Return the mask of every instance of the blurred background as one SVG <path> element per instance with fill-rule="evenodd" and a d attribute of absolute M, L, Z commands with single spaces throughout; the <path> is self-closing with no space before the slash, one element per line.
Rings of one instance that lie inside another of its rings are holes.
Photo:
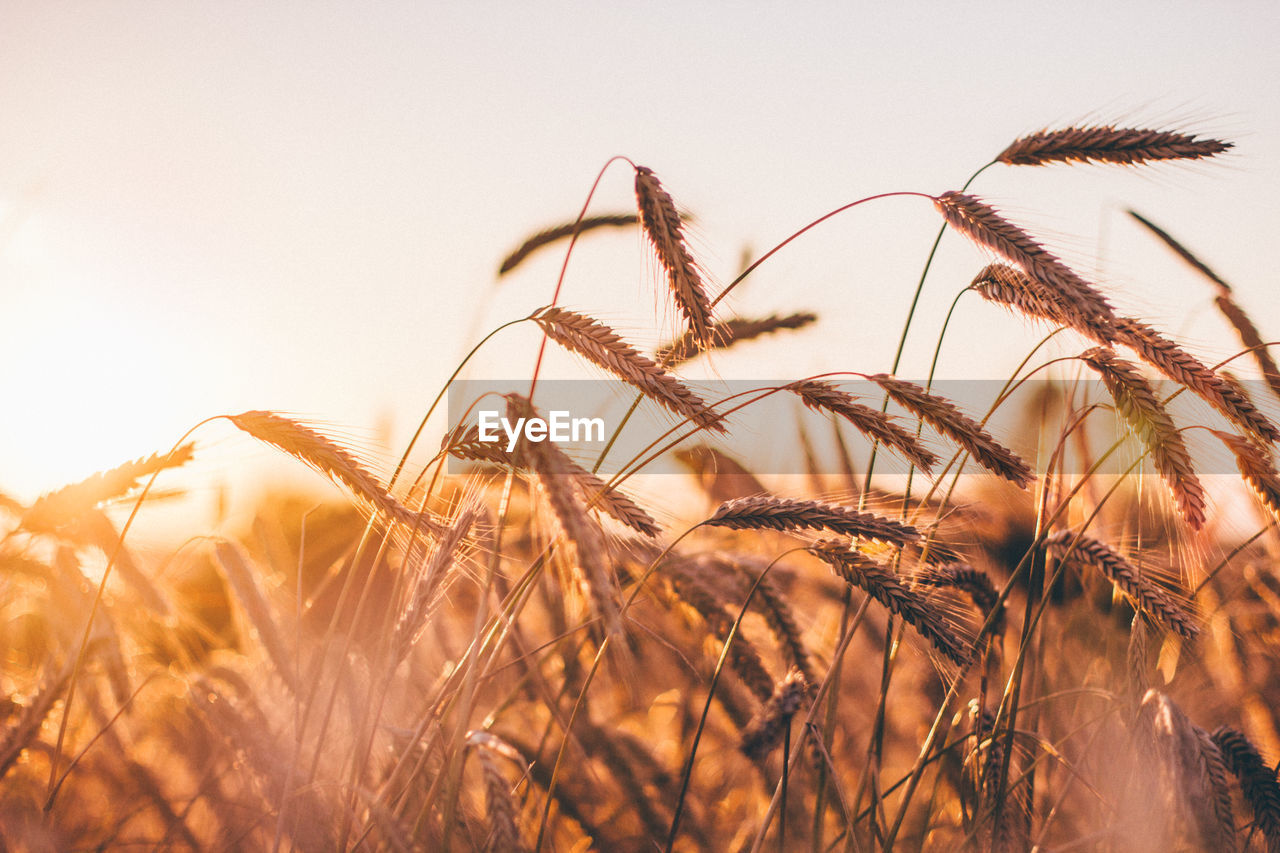
<path fill-rule="evenodd" d="M 1176 128 L 1235 141 L 1229 156 L 1195 166 L 991 168 L 972 187 L 1108 288 L 1118 305 L 1177 335 L 1213 362 L 1238 348 L 1212 306 L 1213 291 L 1122 212 L 1132 206 L 1163 226 L 1224 275 L 1270 339 L 1280 336 L 1274 244 L 1280 225 L 1279 7 L 1269 3 L 1074 3 L 1069 11 L 1016 4 L 679 4 L 6 2 L 0 5 L 0 354 L 6 390 L 0 424 L 0 487 L 22 500 L 127 459 L 167 448 L 201 419 L 252 408 L 281 410 L 326 424 L 377 461 L 394 458 L 465 351 L 488 330 L 551 300 L 564 245 L 539 254 L 497 283 L 498 262 L 529 233 L 576 216 L 601 168 L 616 154 L 651 167 L 694 220 L 692 243 L 713 281 L 731 281 L 746 254 L 759 254 L 827 210 L 874 192 L 953 190 L 1016 137 L 1041 128 L 1095 122 Z M 710 372 L 732 379 L 787 378 L 834 370 L 887 371 L 915 283 L 939 223 L 927 200 L 898 197 L 858 208 L 819 227 L 766 263 L 729 301 L 735 313 L 812 310 L 821 318 L 797 346 L 760 344 L 719 358 Z M 648 346 L 668 338 L 677 325 L 640 232 L 625 228 L 593 235 L 575 250 L 561 299 Z M 962 301 L 940 364 L 945 377 L 1006 377 L 1040 334 L 971 295 Z M 947 305 L 988 257 L 951 234 L 943 242 L 900 375 L 922 377 Z M 527 378 L 538 347 L 532 328 L 503 331 L 474 361 L 471 378 Z M 215 478 L 273 453 L 214 425 L 197 434 L 213 446 Z M 605 171 L 590 212 L 630 212 L 634 205 L 631 169 L 618 162 Z M 552 360 L 548 370 L 574 376 L 572 362 Z M 216 448 L 234 448 L 222 470 Z"/>

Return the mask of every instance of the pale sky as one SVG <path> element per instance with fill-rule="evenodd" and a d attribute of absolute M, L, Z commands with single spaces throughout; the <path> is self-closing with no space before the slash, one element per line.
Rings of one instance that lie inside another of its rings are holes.
<path fill-rule="evenodd" d="M 694 244 L 712 278 L 729 281 L 745 245 L 760 252 L 827 210 L 874 192 L 953 190 L 1015 137 L 1040 128 L 1090 121 L 1162 126 L 1232 139 L 1238 147 L 1220 162 L 1133 170 L 1096 166 L 988 170 L 973 187 L 1104 284 L 1120 306 L 1181 335 L 1204 354 L 1230 353 L 1233 341 L 1212 311 L 1210 291 L 1118 212 L 1131 205 L 1165 226 L 1229 279 L 1266 334 L 1280 338 L 1274 245 L 1280 226 L 1279 8 L 1273 2 L 1002 4 L 698 3 L 76 3 L 0 1 L 0 359 L 8 392 L 0 421 L 0 489 L 24 497 L 169 445 L 203 417 L 255 408 L 279 409 L 331 424 L 384 456 L 397 449 L 466 348 L 487 330 L 549 301 L 563 252 L 539 256 L 495 290 L 497 262 L 529 232 L 576 215 L 601 165 L 617 154 L 653 168 L 678 202 L 696 216 Z M 730 307 L 745 314 L 812 309 L 823 319 L 806 335 L 717 362 L 721 376 L 790 378 L 830 370 L 887 371 L 907 303 L 939 221 L 924 199 L 891 199 L 842 215 L 789 247 L 742 288 Z M 641 238 L 628 230 L 584 241 L 572 263 L 562 300 L 651 345 L 675 324 Z M 949 376 L 1004 377 L 1034 339 L 1018 322 L 971 296 L 962 306 L 942 366 Z M 946 238 L 901 375 L 921 375 L 946 304 L 988 258 L 953 235 Z M 538 338 L 514 329 L 481 355 L 474 375 L 527 377 Z M 628 211 L 634 203 L 630 170 L 615 163 L 602 180 L 592 212 Z M 395 448 L 375 449 L 375 428 L 389 421 Z M 201 435 L 226 443 L 220 427 Z"/>

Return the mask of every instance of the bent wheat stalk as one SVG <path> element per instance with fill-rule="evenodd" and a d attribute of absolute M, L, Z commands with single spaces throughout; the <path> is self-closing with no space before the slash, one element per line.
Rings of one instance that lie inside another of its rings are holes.
<path fill-rule="evenodd" d="M 721 433 L 727 432 L 719 418 L 699 396 L 657 364 L 623 341 L 612 329 L 600 322 L 573 311 L 556 307 L 549 307 L 533 314 L 532 318 L 552 340 L 616 375 L 671 411 L 705 428 Z"/>
<path fill-rule="evenodd" d="M 389 520 L 413 528 L 421 527 L 437 535 L 443 527 L 426 513 L 414 512 L 389 494 L 375 476 L 356 460 L 352 454 L 332 440 L 309 427 L 274 412 L 255 410 L 226 417 L 237 427 L 248 434 L 287 453 L 350 490 L 357 500 Z"/>
<path fill-rule="evenodd" d="M 643 227 L 668 277 L 669 288 L 677 305 L 685 317 L 691 334 L 701 346 L 711 346 L 713 341 L 711 306 L 698 268 L 687 246 L 681 218 L 672 199 L 649 167 L 636 166 L 635 189 Z"/>

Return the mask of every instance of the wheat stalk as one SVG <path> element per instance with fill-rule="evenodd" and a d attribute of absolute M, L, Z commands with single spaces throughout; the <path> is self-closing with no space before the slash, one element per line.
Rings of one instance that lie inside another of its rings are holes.
<path fill-rule="evenodd" d="M 713 340 L 711 306 L 698 268 L 686 244 L 682 220 L 672 199 L 649 167 L 636 166 L 635 188 L 642 224 L 668 277 L 669 288 L 676 303 L 685 317 L 690 331 L 700 346 L 712 346 Z"/>
<path fill-rule="evenodd" d="M 977 422 L 960 412 L 953 403 L 914 384 L 885 374 L 876 374 L 866 377 L 881 387 L 891 399 L 917 416 L 972 455 L 983 467 L 1022 488 L 1027 487 L 1034 478 L 1032 470 L 1020 457 L 1001 445 Z"/>
<path fill-rule="evenodd" d="M 1210 737 L 1218 747 L 1229 770 L 1236 778 L 1240 788 L 1254 816 L 1254 823 L 1266 839 L 1269 853 L 1280 851 L 1280 786 L 1275 769 L 1266 765 L 1256 748 L 1246 735 L 1232 727 L 1223 726 L 1215 730 Z"/>
<path fill-rule="evenodd" d="M 427 513 L 414 512 L 390 495 L 376 477 L 357 461 L 354 456 L 331 439 L 297 421 L 269 411 L 254 410 L 227 417 L 238 428 L 257 439 L 273 446 L 298 459 L 351 491 L 357 500 L 389 520 L 399 522 L 411 528 L 423 528 L 435 534 L 442 532 L 442 526 Z"/>
<path fill-rule="evenodd" d="M 522 244 L 503 259 L 498 272 L 499 277 L 509 273 L 534 252 L 557 241 L 604 227 L 623 227 L 633 225 L 639 220 L 635 214 L 614 214 L 589 217 L 548 228 L 531 235 Z"/>
<path fill-rule="evenodd" d="M 574 481 L 588 507 L 602 511 L 621 523 L 649 537 L 656 536 L 660 530 L 658 523 L 628 495 L 611 486 L 564 454 L 561 454 L 561 466 L 567 476 Z M 442 449 L 457 457 L 528 470 L 528 462 L 519 455 L 510 454 L 498 444 L 480 440 L 478 426 L 461 424 L 442 439 Z"/>
<path fill-rule="evenodd" d="M 1086 536 L 1078 536 L 1070 531 L 1064 530 L 1045 538 L 1044 546 L 1051 551 L 1057 552 L 1060 558 L 1072 558 L 1074 562 L 1096 568 L 1154 618 L 1184 638 L 1190 640 L 1198 636 L 1199 630 L 1191 613 L 1169 593 L 1152 582 L 1131 563 L 1104 543 Z"/>
<path fill-rule="evenodd" d="M 563 532 L 576 551 L 578 575 L 586 589 L 595 614 L 600 617 L 611 634 L 621 634 L 622 626 L 616 579 L 610 571 L 601 529 L 591 521 L 574 490 L 570 462 L 566 454 L 551 441 L 530 442 L 522 439 L 516 451 L 527 459 Z M 538 414 L 529 400 L 516 394 L 509 394 L 507 410 L 512 421 Z"/>
<path fill-rule="evenodd" d="M 600 322 L 573 311 L 557 307 L 547 307 L 531 316 L 551 339 L 614 374 L 671 411 L 705 428 L 721 433 L 726 431 L 717 414 L 696 394 L 654 362 L 623 341 L 612 329 Z"/>
<path fill-rule="evenodd" d="M 1083 353 L 1079 356 L 1100 375 L 1121 414 L 1148 449 L 1157 469 L 1168 486 L 1183 517 L 1192 528 L 1198 530 L 1205 522 L 1205 492 L 1195 472 L 1183 438 L 1152 388 L 1132 364 L 1119 358 L 1110 350 L 1098 346 Z"/>
<path fill-rule="evenodd" d="M 908 525 L 868 513 L 859 512 L 842 506 L 815 501 L 778 498 L 770 496 L 754 496 L 723 502 L 703 525 L 740 529 L 772 529 L 776 530 L 827 529 L 849 536 L 874 539 L 897 545 L 920 541 L 920 535 L 916 529 Z"/>
<path fill-rule="evenodd" d="M 1233 454 L 1238 469 L 1243 478 L 1270 512 L 1280 519 L 1280 477 L 1270 456 L 1253 442 L 1243 437 L 1222 431 L 1212 430 L 1213 434 L 1223 442 Z"/>
<path fill-rule="evenodd" d="M 740 749 L 744 755 L 756 762 L 761 761 L 776 748 L 787 731 L 791 719 L 800 709 L 811 688 L 804 676 L 799 670 L 793 669 L 777 684 L 768 700 L 758 714 L 741 734 Z"/>
<path fill-rule="evenodd" d="M 1113 309 L 1103 295 L 1022 229 L 1010 222 L 991 206 L 973 196 L 956 192 L 947 192 L 934 199 L 935 205 L 950 226 L 976 243 L 993 251 L 1068 300 L 1083 314 L 1092 317 L 1104 326 L 1114 319 Z"/>
<path fill-rule="evenodd" d="M 756 319 L 737 317 L 716 321 L 712 326 L 712 342 L 705 346 L 701 345 L 692 332 L 686 331 L 674 341 L 659 348 L 655 354 L 661 364 L 668 367 L 678 365 L 709 349 L 722 349 L 779 331 L 799 329 L 816 322 L 818 316 L 807 311 L 780 316 L 776 314 Z"/>
<path fill-rule="evenodd" d="M 937 456 L 925 448 L 915 436 L 898 425 L 890 415 L 873 408 L 857 403 L 854 396 L 840 390 L 830 383 L 817 380 L 803 380 L 789 385 L 784 388 L 798 395 L 806 406 L 817 411 L 826 411 L 841 417 L 866 436 L 896 451 L 928 475 L 937 461 Z"/>
<path fill-rule="evenodd" d="M 971 649 L 955 632 L 945 617 L 922 596 L 903 585 L 891 569 L 869 558 L 844 542 L 832 540 L 818 540 L 807 549 L 829 565 L 848 583 L 865 591 L 913 627 L 947 658 L 958 665 L 964 666 L 971 657 Z"/>
<path fill-rule="evenodd" d="M 194 444 L 187 443 L 168 454 L 156 454 L 125 463 L 112 469 L 94 474 L 80 482 L 66 486 L 38 498 L 21 516 L 20 525 L 31 532 L 45 533 L 55 532 L 105 502 L 122 496 L 138 486 L 140 480 L 161 471 L 182 466 L 192 458 Z"/>
<path fill-rule="evenodd" d="M 1017 139 L 995 158 L 997 162 L 1009 165 L 1044 165 L 1057 162 L 1095 162 L 1130 165 L 1167 160 L 1194 160 L 1218 155 L 1232 148 L 1234 144 L 1214 139 L 1202 139 L 1190 134 L 1172 131 L 1134 128 L 1119 128 L 1112 125 L 1092 125 L 1051 130 L 1045 129 Z"/>
<path fill-rule="evenodd" d="M 1167 790 L 1176 804 L 1174 812 L 1187 814 L 1198 844 L 1205 850 L 1228 851 L 1237 849 L 1227 769 L 1223 756 L 1209 735 L 1193 723 L 1169 697 L 1157 690 L 1147 690 L 1140 706 L 1138 724 L 1161 760 Z"/>

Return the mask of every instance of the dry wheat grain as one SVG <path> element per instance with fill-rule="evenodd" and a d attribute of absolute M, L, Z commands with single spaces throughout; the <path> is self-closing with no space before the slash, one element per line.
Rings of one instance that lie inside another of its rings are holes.
<path fill-rule="evenodd" d="M 1089 125 L 1052 130 L 1044 129 L 1017 139 L 996 157 L 997 162 L 1012 165 L 1044 165 L 1057 162 L 1096 162 L 1131 165 L 1157 161 L 1202 159 L 1220 154 L 1232 148 L 1232 143 L 1214 139 L 1202 139 L 1188 133 L 1140 128 L 1124 128 L 1111 125 Z"/>

